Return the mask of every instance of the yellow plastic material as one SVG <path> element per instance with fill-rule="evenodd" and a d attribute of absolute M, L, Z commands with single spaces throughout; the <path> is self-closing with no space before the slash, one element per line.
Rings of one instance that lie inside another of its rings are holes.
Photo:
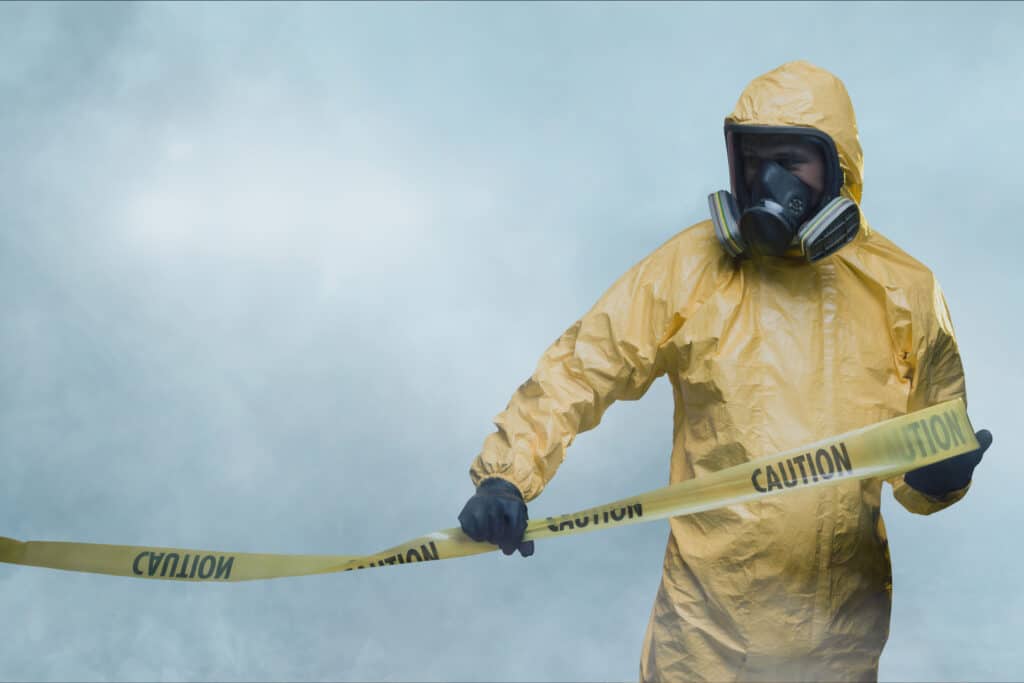
<path fill-rule="evenodd" d="M 962 401 L 958 400 L 770 457 L 761 458 L 697 480 L 689 481 L 579 512 L 530 522 L 525 538 L 542 539 L 657 520 L 785 493 L 899 472 L 946 459 L 978 447 Z M 0 562 L 149 579 L 203 582 L 240 581 L 306 575 L 380 567 L 467 556 L 495 550 L 495 546 L 470 540 L 458 529 L 448 529 L 426 535 L 369 556 L 256 554 L 159 547 L 127 546 L 65 542 L 18 541 L 0 536 Z"/>
<path fill-rule="evenodd" d="M 670 482 L 698 481 L 754 459 L 966 395 L 961 363 L 945 300 L 931 272 L 869 226 L 863 215 L 858 236 L 838 253 L 812 264 L 791 255 L 734 260 L 718 245 L 710 219 L 682 231 L 628 271 L 544 353 L 532 376 L 518 388 L 470 469 L 474 483 L 491 476 L 506 478 L 533 500 L 554 475 L 575 435 L 595 427 L 613 401 L 640 399 L 658 376 L 667 375 L 676 401 Z M 641 677 L 646 680 L 872 679 L 888 633 L 892 575 L 880 508 L 881 476 L 724 507 L 672 519 L 661 584 L 654 604 L 641 658 Z M 845 87 L 835 76 L 806 62 L 790 62 L 748 84 L 727 122 L 749 125 L 813 127 L 833 137 L 844 175 L 843 196 L 860 201 L 863 163 L 853 110 Z M 914 490 L 899 475 L 888 477 L 898 501 L 913 513 L 931 514 L 961 499 L 966 488 L 937 501 Z"/>

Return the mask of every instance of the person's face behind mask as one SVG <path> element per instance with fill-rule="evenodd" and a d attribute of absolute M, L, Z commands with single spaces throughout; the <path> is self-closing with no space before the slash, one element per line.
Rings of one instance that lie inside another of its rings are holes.
<path fill-rule="evenodd" d="M 753 136 L 742 137 L 740 145 L 747 196 L 751 196 L 762 162 L 774 161 L 803 182 L 813 191 L 812 206 L 818 206 L 825 188 L 825 158 L 820 148 L 812 142 L 803 140 L 796 136 L 775 135 Z"/>
<path fill-rule="evenodd" d="M 843 173 L 833 141 L 815 129 L 776 131 L 759 127 L 726 125 L 726 136 L 732 192 L 722 190 L 708 195 L 709 207 L 716 237 L 725 251 L 732 257 L 747 257 L 757 254 L 780 256 L 797 249 L 812 263 L 833 254 L 854 239 L 858 233 L 861 217 L 856 203 L 842 195 Z"/>

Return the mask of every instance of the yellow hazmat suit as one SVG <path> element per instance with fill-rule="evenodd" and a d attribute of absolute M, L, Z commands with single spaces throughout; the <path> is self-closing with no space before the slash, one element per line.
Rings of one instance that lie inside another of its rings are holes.
<path fill-rule="evenodd" d="M 862 221 L 857 239 L 836 254 L 813 264 L 787 256 L 732 260 L 717 244 L 710 220 L 686 228 L 633 267 L 545 352 L 532 376 L 515 393 L 471 468 L 473 481 L 499 476 L 517 485 L 528 501 L 537 496 L 555 473 L 575 435 L 595 427 L 612 401 L 639 399 L 658 376 L 668 375 L 675 400 L 671 482 L 679 482 L 964 395 L 961 361 L 945 301 L 931 272 Z M 892 574 L 880 506 L 881 480 L 865 480 L 794 492 L 760 501 L 672 519 L 662 578 L 646 633 L 641 662 L 643 680 L 868 680 L 877 678 L 877 661 L 888 635 Z M 835 76 L 806 62 L 794 61 L 750 82 L 726 122 L 749 125 L 812 127 L 829 134 L 836 144 L 844 177 L 842 195 L 860 202 L 863 164 L 853 109 L 845 88 Z M 967 488 L 936 501 L 905 485 L 902 475 L 890 481 L 897 500 L 912 513 L 931 514 L 961 499 Z"/>

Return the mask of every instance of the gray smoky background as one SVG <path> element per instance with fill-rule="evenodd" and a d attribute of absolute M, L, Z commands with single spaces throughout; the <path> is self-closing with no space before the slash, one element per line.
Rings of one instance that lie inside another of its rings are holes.
<path fill-rule="evenodd" d="M 894 614 L 880 673 L 883 680 L 1012 680 L 1021 676 L 1024 599 L 1015 570 L 1022 564 L 1020 430 L 1022 241 L 1019 224 L 1024 8 L 1022 4 L 322 4 L 4 3 L 0 16 L 0 534 L 24 540 L 64 540 L 282 553 L 368 553 L 450 525 L 472 491 L 467 472 L 497 414 L 546 348 L 626 269 L 678 231 L 705 218 L 707 194 L 728 184 L 721 123 L 750 79 L 791 59 L 808 59 L 840 75 L 854 99 L 866 158 L 864 209 L 872 225 L 934 269 L 947 295 L 966 365 L 972 421 L 996 435 L 966 500 L 932 517 L 912 517 L 883 492 L 894 567 Z M 3 565 L 0 569 L 0 677 L 6 680 L 505 680 L 528 681 L 636 679 L 641 642 L 660 573 L 666 522 L 542 542 L 530 560 L 493 554 L 452 561 L 316 577 L 215 585 L 148 581 Z M 673 406 L 664 378 L 641 401 L 614 405 L 599 428 L 578 438 L 558 476 L 530 508 L 533 517 L 567 512 L 666 484 Z"/>

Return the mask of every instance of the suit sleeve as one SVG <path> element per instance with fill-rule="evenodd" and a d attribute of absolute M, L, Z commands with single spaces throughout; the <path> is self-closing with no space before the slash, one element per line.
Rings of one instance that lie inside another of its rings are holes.
<path fill-rule="evenodd" d="M 518 486 L 527 501 L 536 497 L 555 473 L 576 435 L 596 427 L 608 407 L 617 400 L 634 400 L 643 396 L 656 378 L 665 372 L 663 353 L 659 344 L 671 323 L 669 306 L 661 292 L 673 278 L 648 256 L 618 280 L 585 315 L 566 330 L 544 353 L 531 377 L 516 390 L 505 410 L 493 419 L 497 430 L 486 438 L 481 452 L 473 462 L 470 471 L 474 485 L 489 477 L 500 477 Z"/>
<path fill-rule="evenodd" d="M 960 355 L 947 304 L 937 280 L 930 276 L 928 285 L 909 300 L 909 324 L 903 332 L 911 346 L 910 357 L 911 369 L 907 413 L 960 397 L 966 402 L 965 381 Z M 968 491 L 970 484 L 941 498 L 935 498 L 918 491 L 906 484 L 902 474 L 888 480 L 892 486 L 895 498 L 910 512 L 925 515 L 939 511 L 959 501 Z"/>

